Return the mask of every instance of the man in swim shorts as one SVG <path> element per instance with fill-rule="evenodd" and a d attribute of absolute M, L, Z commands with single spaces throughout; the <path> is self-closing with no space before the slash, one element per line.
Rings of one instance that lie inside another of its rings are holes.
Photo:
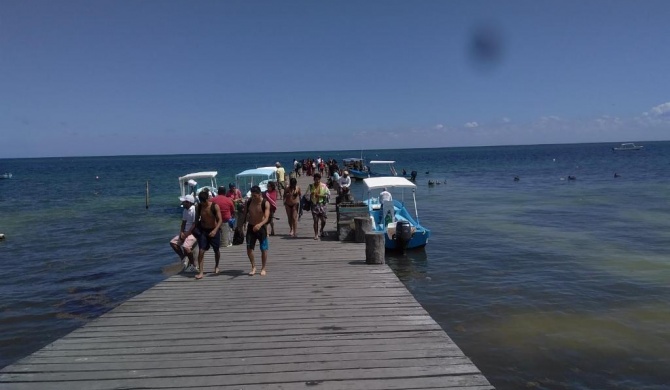
<path fill-rule="evenodd" d="M 247 228 L 246 240 L 247 244 L 247 254 L 251 264 L 251 270 L 248 275 L 253 276 L 256 272 L 254 252 L 256 241 L 260 243 L 260 248 L 262 256 L 262 260 L 261 277 L 266 275 L 267 252 L 269 248 L 268 237 L 266 226 L 270 217 L 270 204 L 262 196 L 260 186 L 253 186 L 251 189 L 251 198 L 247 203 L 245 214 L 248 223 Z"/>
<path fill-rule="evenodd" d="M 221 212 L 219 206 L 209 200 L 209 191 L 202 190 L 198 195 L 200 203 L 196 208 L 196 217 L 195 219 L 199 226 L 200 232 L 197 238 L 199 249 L 198 258 L 199 274 L 194 278 L 198 280 L 204 278 L 204 253 L 211 247 L 214 249 L 216 265 L 220 260 L 220 228 L 222 224 Z"/>

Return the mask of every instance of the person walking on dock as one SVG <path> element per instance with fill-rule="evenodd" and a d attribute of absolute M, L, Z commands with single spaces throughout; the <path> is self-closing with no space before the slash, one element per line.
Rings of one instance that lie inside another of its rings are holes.
<path fill-rule="evenodd" d="M 319 180 L 322 178 L 320 173 L 316 172 L 313 177 L 314 182 L 308 186 L 308 191 L 310 194 L 310 199 L 312 203 L 311 210 L 313 218 L 314 240 L 318 240 L 319 236 L 324 237 L 325 235 L 324 229 L 326 224 L 327 214 L 327 205 L 330 192 L 327 186 Z M 319 232 L 319 222 L 321 222 L 320 233 Z"/>
<path fill-rule="evenodd" d="M 214 197 L 211 201 L 219 206 L 221 213 L 222 223 L 221 227 L 222 243 L 222 247 L 227 247 L 232 246 L 231 239 L 231 228 L 229 224 L 230 219 L 235 217 L 236 210 L 233 200 L 225 195 L 226 191 L 225 186 L 218 186 L 218 195 Z M 215 273 L 218 273 L 218 261 L 215 266 Z"/>
<path fill-rule="evenodd" d="M 266 276 L 267 254 L 269 247 L 268 236 L 266 226 L 270 217 L 270 206 L 268 201 L 264 199 L 259 186 L 253 186 L 251 189 L 251 199 L 247 201 L 245 213 L 247 222 L 248 223 L 246 236 L 247 248 L 247 254 L 251 264 L 251 270 L 248 275 L 252 276 L 256 274 L 256 266 L 254 252 L 256 241 L 259 242 L 262 258 L 261 276 Z"/>
<path fill-rule="evenodd" d="M 298 218 L 300 205 L 300 201 L 302 194 L 300 187 L 297 184 L 297 179 L 294 177 L 289 180 L 289 185 L 284 194 L 284 205 L 286 210 L 289 227 L 290 229 L 289 236 L 293 237 L 297 237 Z"/>
<path fill-rule="evenodd" d="M 286 174 L 285 170 L 280 163 L 281 162 L 276 162 L 275 167 L 276 165 L 277 171 L 276 170 L 277 180 L 277 184 L 278 198 L 276 199 L 282 199 L 285 188 L 286 187 L 285 182 L 286 177 L 285 179 Z"/>
<path fill-rule="evenodd" d="M 209 191 L 201 191 L 198 195 L 200 203 L 196 209 L 196 220 L 198 224 L 199 232 L 197 236 L 199 249 L 198 260 L 199 274 L 194 278 L 200 281 L 204 276 L 204 255 L 211 245 L 215 254 L 215 261 L 218 266 L 220 259 L 220 239 L 221 241 L 220 229 L 222 222 L 221 211 L 218 205 L 212 202 L 209 198 Z M 217 267 L 215 273 L 219 272 Z"/>
<path fill-rule="evenodd" d="M 183 264 L 183 270 L 188 271 L 195 272 L 195 260 L 192 251 L 193 247 L 197 241 L 192 233 L 195 225 L 195 200 L 193 195 L 186 195 L 180 198 L 183 208 L 181 225 L 179 234 L 170 241 L 170 245 L 178 255 Z M 189 261 L 185 260 L 186 257 Z"/>
<path fill-rule="evenodd" d="M 274 181 L 270 181 L 267 185 L 267 190 L 262 194 L 265 200 L 266 199 L 270 206 L 270 215 L 268 224 L 270 225 L 270 235 L 273 236 L 275 235 L 274 222 L 274 215 L 276 211 L 277 207 L 277 188 Z"/>

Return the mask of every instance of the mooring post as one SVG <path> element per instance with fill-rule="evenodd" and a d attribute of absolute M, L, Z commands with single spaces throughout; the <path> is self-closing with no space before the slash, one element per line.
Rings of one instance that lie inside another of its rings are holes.
<path fill-rule="evenodd" d="M 366 255 L 366 264 L 384 264 L 385 244 L 385 240 L 384 233 L 374 231 L 372 232 L 365 233 L 365 239 L 366 247 L 365 251 Z"/>
<path fill-rule="evenodd" d="M 365 235 L 372 230 L 372 226 L 370 217 L 354 217 L 355 231 L 355 242 L 360 243 L 366 242 Z"/>

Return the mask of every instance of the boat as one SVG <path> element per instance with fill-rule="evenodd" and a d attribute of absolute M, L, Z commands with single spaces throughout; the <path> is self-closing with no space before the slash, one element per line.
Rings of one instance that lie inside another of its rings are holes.
<path fill-rule="evenodd" d="M 359 181 L 365 178 L 369 177 L 368 172 L 364 159 L 360 158 L 344 158 L 343 161 L 343 170 L 347 170 L 349 172 L 349 176 L 354 180 Z"/>
<path fill-rule="evenodd" d="M 215 196 L 218 188 L 217 186 L 216 177 L 218 173 L 217 171 L 206 171 L 202 172 L 191 173 L 181 177 L 179 177 L 180 195 L 182 197 L 189 194 L 195 197 L 196 202 L 198 202 L 198 194 L 206 188 Z"/>
<path fill-rule="evenodd" d="M 13 173 L 5 173 L 0 175 L 0 179 L 11 179 L 13 175 L 11 174 Z"/>
<path fill-rule="evenodd" d="M 236 184 L 238 189 L 243 193 L 245 193 L 247 198 L 251 196 L 250 190 L 252 186 L 257 185 L 260 187 L 262 192 L 267 191 L 267 185 L 269 181 L 277 181 L 277 166 L 270 166 L 266 167 L 262 167 L 253 169 L 249 169 L 241 172 L 236 175 Z"/>
<path fill-rule="evenodd" d="M 394 176 L 369 177 L 362 181 L 367 189 L 367 199 L 363 201 L 367 205 L 372 224 L 372 230 L 383 233 L 385 237 L 385 248 L 391 250 L 395 249 L 399 250 L 421 248 L 426 245 L 430 236 L 430 230 L 422 226 L 419 221 L 415 193 L 417 185 L 405 178 Z M 379 201 L 379 194 L 384 188 L 393 193 L 394 199 L 390 201 Z M 404 197 L 406 191 L 411 191 L 414 215 L 407 209 Z M 401 199 L 397 199 L 399 194 Z M 398 189 L 402 191 L 393 191 Z"/>
<path fill-rule="evenodd" d="M 644 146 L 638 145 L 633 144 L 635 143 L 623 143 L 618 147 L 613 147 L 612 150 L 615 151 L 621 151 L 638 150 L 642 150 Z"/>
<path fill-rule="evenodd" d="M 393 176 L 398 176 L 408 178 L 412 181 L 416 181 L 417 172 L 415 171 L 408 173 L 404 170 L 400 173 L 396 171 L 395 165 L 395 161 L 389 160 L 373 160 L 369 162 L 370 166 L 368 168 L 368 177 Z"/>

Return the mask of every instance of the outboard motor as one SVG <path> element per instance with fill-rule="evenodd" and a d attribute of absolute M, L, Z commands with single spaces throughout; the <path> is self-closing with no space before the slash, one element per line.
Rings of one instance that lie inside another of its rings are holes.
<path fill-rule="evenodd" d="M 396 249 L 404 251 L 412 237 L 411 228 L 411 224 L 407 221 L 398 221 L 396 224 L 395 238 L 396 244 Z"/>

